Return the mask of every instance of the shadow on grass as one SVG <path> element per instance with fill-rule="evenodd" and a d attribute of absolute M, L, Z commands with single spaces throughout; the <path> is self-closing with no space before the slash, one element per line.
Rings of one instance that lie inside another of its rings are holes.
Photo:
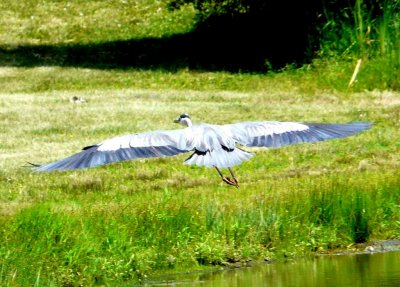
<path fill-rule="evenodd" d="M 188 33 L 162 38 L 146 38 L 87 44 L 33 45 L 23 45 L 12 47 L 0 46 L 0 66 L 32 67 L 37 66 L 64 66 L 109 69 L 117 68 L 122 69 L 128 68 L 178 70 L 184 68 L 195 70 L 222 70 L 234 72 L 243 71 L 261 72 L 273 68 L 279 68 L 289 63 L 306 61 L 307 47 L 307 33 L 309 27 L 304 20 L 305 14 L 293 13 L 293 15 L 286 15 L 285 19 L 290 19 L 290 23 L 280 24 L 276 18 L 270 19 L 264 15 L 243 15 L 211 17 L 197 25 L 194 30 Z"/>

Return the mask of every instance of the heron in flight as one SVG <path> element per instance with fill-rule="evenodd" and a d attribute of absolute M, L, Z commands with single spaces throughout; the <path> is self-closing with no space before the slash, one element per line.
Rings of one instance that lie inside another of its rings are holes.
<path fill-rule="evenodd" d="M 44 165 L 36 165 L 36 172 L 72 170 L 95 167 L 114 162 L 143 158 L 172 156 L 183 153 L 193 152 L 185 161 L 184 164 L 210 167 L 216 169 L 223 182 L 238 187 L 238 181 L 231 168 L 251 158 L 253 154 L 241 147 L 268 147 L 275 148 L 299 143 L 320 141 L 353 135 L 369 128 L 371 123 L 327 124 L 270 121 L 256 122 L 245 122 L 222 125 L 205 124 L 193 125 L 190 116 L 182 113 L 174 122 L 183 125 L 184 129 L 156 131 L 126 135 L 112 138 L 97 144 L 85 147 L 78 153 L 64 159 Z M 223 175 L 220 168 L 228 168 L 231 177 Z"/>

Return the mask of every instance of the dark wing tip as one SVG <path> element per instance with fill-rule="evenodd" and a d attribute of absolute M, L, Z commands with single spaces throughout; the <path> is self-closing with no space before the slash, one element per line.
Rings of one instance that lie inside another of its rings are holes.
<path fill-rule="evenodd" d="M 100 146 L 96 144 L 94 145 L 87 146 L 82 148 L 82 150 L 86 150 Z"/>
<path fill-rule="evenodd" d="M 30 165 L 27 167 L 37 167 L 37 168 L 41 166 L 41 165 L 33 163 L 26 161 L 25 162 Z"/>
<path fill-rule="evenodd" d="M 305 124 L 310 128 L 300 133 L 305 133 L 306 142 L 310 142 L 321 141 L 331 139 L 342 138 L 355 135 L 370 128 L 372 125 L 372 123 L 362 122 L 354 122 L 356 123 L 340 124 Z"/>
<path fill-rule="evenodd" d="M 323 131 L 334 131 L 339 133 L 337 134 L 342 134 L 343 136 L 352 135 L 365 130 L 369 129 L 373 124 L 368 122 L 353 122 L 355 123 L 341 124 L 320 124 L 306 123 L 307 126 L 311 129 L 317 129 Z"/>

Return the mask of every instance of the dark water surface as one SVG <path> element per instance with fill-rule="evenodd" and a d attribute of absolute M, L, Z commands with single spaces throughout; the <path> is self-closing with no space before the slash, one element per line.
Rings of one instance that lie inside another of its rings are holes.
<path fill-rule="evenodd" d="M 145 284 L 145 286 L 178 286 L 182 287 L 187 286 L 216 287 L 259 286 L 290 287 L 294 286 L 321 287 L 350 287 L 400 286 L 400 251 L 395 252 L 389 252 L 369 254 L 322 256 L 311 259 L 303 259 L 285 263 L 268 264 L 264 264 L 252 267 L 211 273 L 201 273 L 197 274 L 183 275 L 167 280 Z"/>

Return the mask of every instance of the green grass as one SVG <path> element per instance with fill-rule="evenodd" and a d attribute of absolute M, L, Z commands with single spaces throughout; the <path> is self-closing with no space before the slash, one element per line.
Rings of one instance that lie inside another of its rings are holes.
<path fill-rule="evenodd" d="M 28 1 L 18 2 L 6 0 L 0 3 L 0 8 L 3 12 L 0 21 L 0 43 L 6 46 L 10 46 L 26 44 L 80 44 L 148 37 L 153 37 L 157 38 L 168 35 L 187 32 L 194 23 L 195 12 L 189 5 L 176 12 L 168 11 L 164 1 L 141 0 L 137 1 L 127 0 L 116 0 L 98 1 L 94 0 L 84 1 L 79 0 L 67 1 Z"/>
<path fill-rule="evenodd" d="M 188 270 L 243 260 L 276 259 L 342 249 L 357 242 L 399 237 L 399 209 L 398 94 L 389 92 L 368 92 L 356 94 L 322 92 L 317 96 L 299 93 L 290 89 L 279 89 L 278 83 L 268 92 L 207 91 L 94 88 L 76 91 L 60 90 L 38 93 L 1 93 L 0 111 L 5 124 L 0 135 L 2 145 L 0 187 L 1 284 L 10 286 L 32 284 L 39 278 L 43 285 L 85 285 L 141 280 L 158 273 Z M 178 128 L 171 121 L 183 111 L 189 111 L 196 122 L 211 121 L 217 123 L 265 119 L 333 122 L 370 121 L 376 123 L 372 130 L 351 138 L 308 145 L 300 145 L 274 150 L 257 150 L 254 158 L 235 169 L 241 185 L 238 190 L 223 184 L 214 170 L 182 165 L 185 155 L 167 159 L 154 159 L 120 163 L 89 170 L 37 174 L 24 167 L 25 160 L 42 163 L 61 158 L 77 151 L 83 146 L 97 142 L 114 135 L 151 130 Z M 87 103 L 74 105 L 68 101 L 73 95 L 86 97 Z"/>
<path fill-rule="evenodd" d="M 239 261 L 290 258 L 351 248 L 357 243 L 378 239 L 400 238 L 399 141 L 400 95 L 381 82 L 377 82 L 372 65 L 369 73 L 360 72 L 357 85 L 350 89 L 346 88 L 355 64 L 322 59 L 307 67 L 270 74 L 232 74 L 224 72 L 196 72 L 183 69 L 175 72 L 159 70 L 119 69 L 107 70 L 71 67 L 0 67 L 0 286 L 73 286 L 110 285 L 141 281 L 158 274 L 207 268 Z M 180 128 L 171 121 L 183 112 L 189 112 L 195 122 L 226 123 L 255 120 L 271 120 L 317 122 L 369 121 L 374 123 L 372 129 L 354 137 L 314 144 L 293 146 L 274 150 L 255 150 L 255 158 L 235 168 L 241 187 L 236 189 L 223 184 L 215 170 L 182 165 L 186 155 L 163 159 L 153 159 L 119 163 L 93 169 L 59 173 L 32 173 L 24 161 L 43 163 L 62 158 L 78 151 L 83 147 L 116 135 L 152 130 Z M 145 33 L 154 36 L 188 31 L 194 12 L 189 8 L 169 14 L 158 6 L 161 2 L 137 2 L 124 14 L 125 2 L 70 1 L 71 14 L 62 13 L 65 2 L 27 1 L 23 4 L 10 1 L 2 1 L 2 23 L 17 23 L 8 30 L 0 30 L 1 45 L 66 43 L 68 39 L 80 43 L 141 37 L 137 30 L 148 28 Z M 147 17 L 147 25 L 142 19 L 125 30 L 78 14 L 92 11 L 126 24 L 131 15 Z M 183 19 L 180 28 L 164 22 L 169 16 Z M 81 104 L 70 103 L 73 96 L 84 97 L 88 102 Z M 29 11 L 35 11 L 43 20 L 30 19 Z M 364 89 L 362 83 L 369 84 L 370 91 Z M 50 26 L 57 21 L 66 24 Z"/>

